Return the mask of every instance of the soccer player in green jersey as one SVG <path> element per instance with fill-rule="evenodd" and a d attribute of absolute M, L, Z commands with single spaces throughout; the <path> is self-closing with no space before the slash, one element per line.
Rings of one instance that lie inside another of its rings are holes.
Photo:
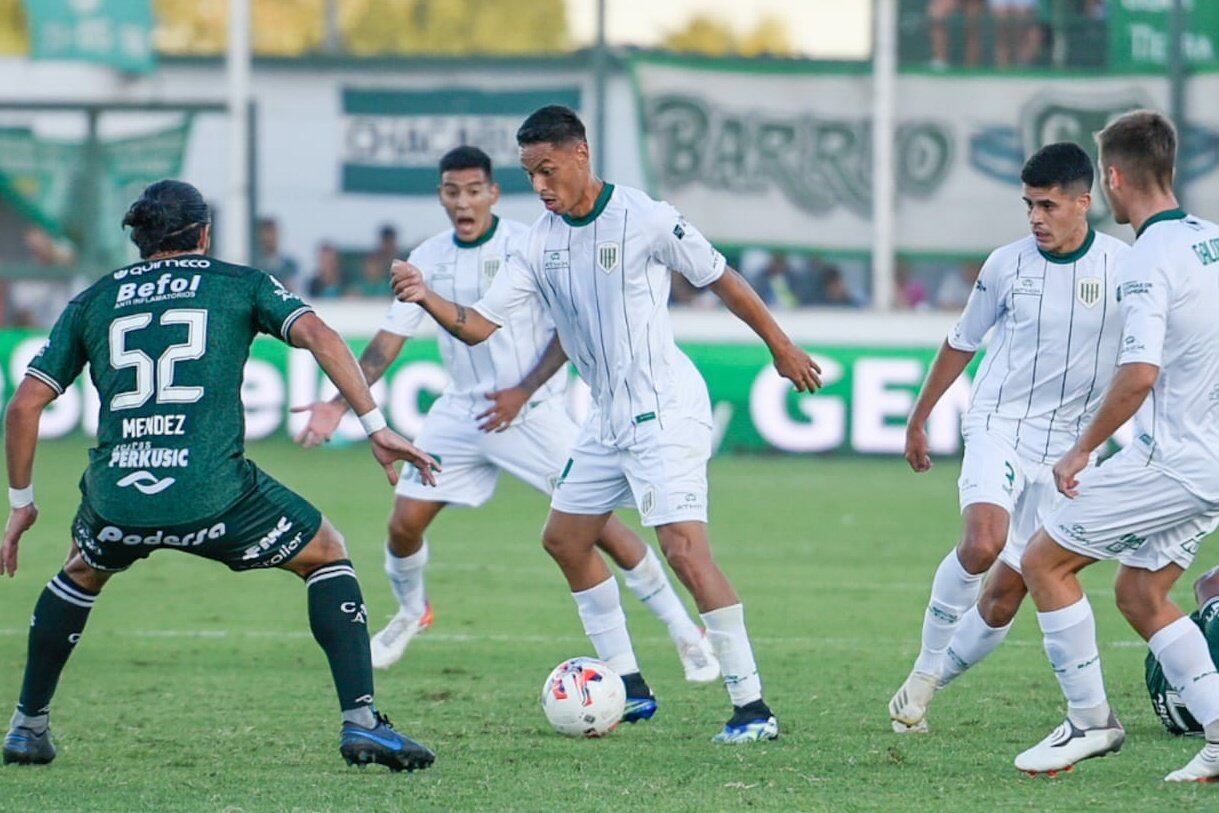
<path fill-rule="evenodd" d="M 244 454 L 244 415 L 240 389 L 250 344 L 259 332 L 309 350 L 359 416 L 370 438 L 372 453 L 393 484 L 398 480 L 392 463 L 403 459 L 418 469 L 424 482 L 433 482 L 435 462 L 387 427 L 345 342 L 300 300 L 264 271 L 219 261 L 209 255 L 210 214 L 197 188 L 168 179 L 149 186 L 123 218 L 144 261 L 111 272 L 71 301 L 55 325 L 46 345 L 32 361 L 7 410 L 5 439 L 11 511 L 0 550 L 0 574 L 15 575 L 20 538 L 37 520 L 32 477 L 40 413 L 79 376 L 87 362 L 100 399 L 97 443 L 81 483 L 82 500 L 72 526 L 72 548 L 65 566 L 46 586 L 34 609 L 20 699 L 3 746 L 4 763 L 48 764 L 56 755 L 49 731 L 49 706 L 59 678 L 103 586 L 113 575 L 162 548 L 173 548 L 221 562 L 235 571 L 279 567 L 305 579 L 311 630 L 328 659 L 342 709 L 341 754 L 351 764 L 380 763 L 394 770 L 427 768 L 435 754 L 396 731 L 375 707 L 365 605 L 341 535 L 311 504 L 257 468 Z"/>
<path fill-rule="evenodd" d="M 1162 665 L 1153 652 L 1148 652 L 1145 663 L 1145 680 L 1154 711 L 1169 732 L 1176 735 L 1204 736 L 1204 727 L 1191 714 L 1181 696 L 1181 686 L 1173 686 L 1166 677 Z M 1201 629 L 1207 642 L 1212 662 L 1219 661 L 1219 566 L 1202 575 L 1194 584 L 1194 592 L 1199 608 L 1189 616 L 1190 620 Z"/>

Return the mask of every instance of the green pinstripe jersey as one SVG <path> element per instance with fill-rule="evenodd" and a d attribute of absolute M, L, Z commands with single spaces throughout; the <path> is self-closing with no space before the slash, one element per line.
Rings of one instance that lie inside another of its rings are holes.
<path fill-rule="evenodd" d="M 45 346 L 31 362 L 26 372 L 61 394 L 80 375 L 86 363 L 99 396 L 98 437 L 80 486 L 83 496 L 93 510 L 110 522 L 136 527 L 171 525 L 212 517 L 230 506 L 255 484 L 253 468 L 244 457 L 244 412 L 240 390 L 251 341 L 260 331 L 286 340 L 292 323 L 311 309 L 267 273 L 195 253 L 129 265 L 105 276 L 71 301 L 56 323 Z"/>
<path fill-rule="evenodd" d="M 1154 710 L 1164 726 L 1173 734 L 1202 734 L 1202 727 L 1189 712 L 1182 701 L 1178 691 L 1167 680 L 1159 663 L 1150 652 L 1145 660 L 1145 680 Z M 1209 600 L 1189 617 L 1200 627 L 1207 641 L 1212 661 L 1219 662 L 1219 596 Z"/>

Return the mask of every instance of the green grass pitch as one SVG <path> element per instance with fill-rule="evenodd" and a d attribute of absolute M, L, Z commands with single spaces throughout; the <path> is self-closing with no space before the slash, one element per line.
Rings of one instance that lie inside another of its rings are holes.
<path fill-rule="evenodd" d="M 686 685 L 663 629 L 624 591 L 624 601 L 642 665 L 662 704 L 653 722 L 622 728 L 600 741 L 570 741 L 551 732 L 538 707 L 540 683 L 556 662 L 590 652 L 563 581 L 538 544 L 546 500 L 506 476 L 495 499 L 481 510 L 452 509 L 432 528 L 429 588 L 438 622 L 389 673 L 378 673 L 378 702 L 402 728 L 438 750 L 434 769 L 412 775 L 346 768 L 337 753 L 337 708 L 322 654 L 308 634 L 303 586 L 286 572 L 240 574 L 178 552 L 161 552 L 109 584 L 62 681 L 52 716 L 61 754 L 52 767 L 0 769 L 0 810 L 190 810 L 241 811 L 486 810 L 876 811 L 1216 809 L 1219 797 L 1214 787 L 1167 787 L 1161 777 L 1189 759 L 1199 742 L 1168 737 L 1151 713 L 1140 678 L 1145 650 L 1112 607 L 1112 565 L 1099 565 L 1086 579 L 1098 622 L 1109 691 L 1130 735 L 1121 755 L 1083 764 L 1070 776 L 1033 780 L 1014 771 L 1010 760 L 1058 724 L 1063 706 L 1027 605 L 1005 647 L 937 699 L 927 737 L 890 733 L 885 705 L 911 664 L 933 568 L 958 535 L 954 461 L 944 461 L 927 476 L 914 476 L 900 460 L 719 458 L 712 465 L 712 538 L 718 558 L 743 595 L 767 694 L 784 728 L 780 740 L 754 747 L 718 748 L 709 741 L 729 712 L 722 687 Z M 391 493 L 363 447 L 307 452 L 276 441 L 251 448 L 255 461 L 317 503 L 347 536 L 375 627 L 394 609 L 381 571 L 383 530 Z M 5 704 L 15 700 L 25 655 L 25 630 L 36 595 L 61 562 L 84 456 L 82 442 L 46 443 L 36 466 L 42 518 L 23 544 L 19 575 L 0 584 L 0 683 Z M 1195 575 L 1215 558 L 1205 546 Z M 1187 576 L 1177 595 L 1190 604 Z"/>

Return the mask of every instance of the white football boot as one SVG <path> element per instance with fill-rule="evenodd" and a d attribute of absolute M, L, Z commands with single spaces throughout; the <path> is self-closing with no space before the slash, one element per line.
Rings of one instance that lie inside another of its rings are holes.
<path fill-rule="evenodd" d="M 695 683 L 709 683 L 715 681 L 720 675 L 720 666 L 704 631 L 699 629 L 698 637 L 680 640 L 676 644 L 686 680 Z"/>
<path fill-rule="evenodd" d="M 423 616 L 417 617 L 406 615 L 404 610 L 400 610 L 383 629 L 376 633 L 370 641 L 372 667 L 379 669 L 387 669 L 401 659 L 407 646 L 414 637 L 426 630 L 433 624 L 434 616 L 431 604 L 427 602 Z"/>
<path fill-rule="evenodd" d="M 891 699 L 889 706 L 889 713 L 894 731 L 898 733 L 925 733 L 929 730 L 925 715 L 938 687 L 937 677 L 916 671 L 912 671 L 903 684 Z"/>
<path fill-rule="evenodd" d="M 1208 742 L 1190 762 L 1183 768 L 1172 772 L 1165 777 L 1165 781 L 1174 782 L 1214 782 L 1219 781 L 1219 743 Z"/>
<path fill-rule="evenodd" d="M 1061 772 L 1070 771 L 1076 763 L 1091 758 L 1100 757 L 1120 751 L 1125 739 L 1125 730 L 1112 712 L 1106 726 L 1085 729 L 1077 726 L 1068 718 L 1038 744 L 1018 755 L 1014 761 L 1015 768 L 1032 776 L 1043 774 L 1054 776 Z"/>

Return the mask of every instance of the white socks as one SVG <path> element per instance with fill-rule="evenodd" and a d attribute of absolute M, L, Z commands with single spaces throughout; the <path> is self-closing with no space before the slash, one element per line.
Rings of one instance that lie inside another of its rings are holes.
<path fill-rule="evenodd" d="M 1151 652 L 1161 665 L 1166 679 L 1177 692 L 1193 717 L 1206 728 L 1207 740 L 1213 739 L 1219 722 L 1219 675 L 1211 659 L 1208 644 L 1202 632 L 1189 617 L 1181 617 L 1154 634 L 1148 642 Z"/>
<path fill-rule="evenodd" d="M 632 569 L 623 571 L 623 577 L 627 587 L 668 629 L 671 638 L 677 643 L 700 638 L 700 631 L 690 618 L 684 606 L 674 590 L 659 559 L 651 547 L 647 546 L 645 557 Z"/>
<path fill-rule="evenodd" d="M 948 646 L 939 677 L 938 685 L 942 688 L 970 668 L 984 659 L 1003 642 L 1011 628 L 1011 623 L 999 628 L 990 627 L 981 616 L 976 605 L 968 610 L 958 625 Z"/>
<path fill-rule="evenodd" d="M 1058 610 L 1036 614 L 1044 637 L 1044 647 L 1062 691 L 1067 700 L 1068 716 L 1076 725 L 1085 728 L 1106 726 L 1110 716 L 1110 710 L 1105 691 L 1096 639 L 1095 619 L 1088 600 L 1085 595 L 1078 602 Z"/>
<path fill-rule="evenodd" d="M 428 560 L 428 545 L 425 539 L 421 549 L 414 554 L 404 557 L 397 557 L 386 547 L 385 571 L 390 581 L 392 591 L 403 611 L 414 618 L 422 617 L 426 609 L 426 594 L 424 588 L 424 570 Z"/>
<path fill-rule="evenodd" d="M 621 676 L 639 672 L 620 602 L 619 587 L 613 576 L 589 589 L 572 593 L 585 631 L 597 654 L 598 658 L 606 662 L 615 673 Z"/>
<path fill-rule="evenodd" d="M 942 671 L 947 647 L 962 616 L 976 603 L 984 573 L 974 574 L 968 573 L 961 564 L 954 547 L 942 561 L 937 569 L 933 582 L 931 597 L 926 610 L 922 632 L 922 646 L 913 671 L 937 677 Z"/>
<path fill-rule="evenodd" d="M 708 640 L 720 664 L 725 684 L 733 706 L 742 706 L 762 698 L 761 684 L 744 620 L 743 606 L 739 603 L 700 614 L 707 632 Z"/>

